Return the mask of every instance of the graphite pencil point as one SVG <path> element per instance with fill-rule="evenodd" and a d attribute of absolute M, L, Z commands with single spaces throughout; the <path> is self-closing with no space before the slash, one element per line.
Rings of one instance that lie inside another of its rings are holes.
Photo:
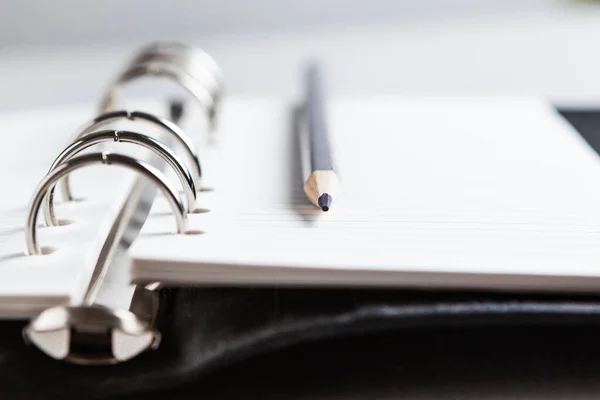
<path fill-rule="evenodd" d="M 318 205 L 321 209 L 322 211 L 327 212 L 329 209 L 332 203 L 332 196 L 326 193 L 323 193 L 318 199 Z"/>

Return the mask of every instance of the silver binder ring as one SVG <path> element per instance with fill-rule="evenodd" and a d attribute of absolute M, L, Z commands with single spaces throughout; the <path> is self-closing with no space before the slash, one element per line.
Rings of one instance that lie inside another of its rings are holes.
<path fill-rule="evenodd" d="M 70 142 L 74 142 L 98 128 L 108 123 L 119 120 L 143 121 L 157 126 L 172 136 L 184 149 L 191 161 L 189 166 L 195 186 L 198 191 L 201 187 L 201 182 L 202 172 L 197 151 L 193 143 L 185 133 L 174 123 L 168 120 L 145 112 L 137 111 L 130 112 L 122 110 L 118 111 L 108 112 L 100 115 L 78 129 L 72 137 Z M 70 188 L 68 175 L 61 181 L 61 193 L 64 201 L 73 201 L 72 192 Z"/>
<path fill-rule="evenodd" d="M 177 68 L 183 73 L 187 74 L 197 81 L 210 95 L 215 107 L 218 106 L 221 93 L 220 82 L 202 65 L 187 57 L 174 53 L 165 53 L 158 52 L 154 53 L 143 53 L 139 55 L 131 65 L 139 67 L 144 66 L 150 68 L 162 65 L 173 66 Z"/>
<path fill-rule="evenodd" d="M 158 41 L 148 45 L 141 49 L 130 64 L 135 64 L 148 58 L 148 55 L 169 58 L 177 58 L 177 63 L 183 63 L 191 69 L 197 68 L 206 70 L 216 81 L 220 90 L 222 90 L 223 80 L 223 75 L 216 61 L 206 52 L 198 48 L 179 42 Z"/>
<path fill-rule="evenodd" d="M 140 173 L 157 185 L 169 203 L 175 217 L 178 233 L 182 234 L 186 232 L 188 222 L 185 207 L 176 190 L 159 170 L 146 163 L 125 155 L 102 153 L 92 153 L 72 158 L 57 166 L 54 170 L 44 177 L 35 190 L 29 204 L 25 228 L 26 251 L 28 255 L 41 255 L 42 251 L 37 240 L 37 219 L 42 202 L 48 191 L 58 180 L 71 172 L 86 166 L 95 164 L 118 165 Z"/>
<path fill-rule="evenodd" d="M 141 49 L 128 64 L 131 67 L 146 64 L 158 64 L 165 63 L 177 66 L 195 79 L 208 90 L 212 97 L 214 105 L 214 108 L 218 107 L 222 95 L 223 87 L 223 75 L 217 63 L 209 54 L 198 48 L 194 47 L 178 42 L 155 42 Z"/>
<path fill-rule="evenodd" d="M 108 142 L 116 142 L 131 143 L 139 145 L 152 151 L 164 160 L 175 172 L 183 188 L 187 201 L 187 209 L 190 214 L 195 210 L 196 196 L 196 187 L 189 171 L 185 164 L 168 148 L 155 139 L 139 133 L 130 131 L 109 130 L 105 130 L 88 134 L 75 141 L 65 148 L 54 161 L 49 170 L 50 173 L 59 165 L 86 149 L 97 144 Z M 52 185 L 44 201 L 43 210 L 46 226 L 57 226 L 58 222 L 55 216 L 54 205 L 54 197 L 56 185 Z M 68 179 L 67 175 L 64 180 Z"/>
<path fill-rule="evenodd" d="M 205 52 L 199 49 L 175 42 L 155 42 L 141 49 L 132 59 L 104 95 L 101 104 L 101 111 L 105 112 L 114 109 L 119 90 L 122 86 L 131 81 L 146 76 L 153 76 L 167 78 L 176 82 L 193 96 L 207 112 L 211 127 L 215 125 L 216 111 L 222 97 L 222 85 L 223 79 L 221 71 L 214 59 Z"/>
<path fill-rule="evenodd" d="M 215 107 L 215 103 L 211 94 L 205 87 L 192 76 L 188 74 L 179 67 L 167 64 L 143 64 L 134 66 L 126 70 L 108 90 L 105 94 L 101 102 L 101 112 L 111 111 L 110 110 L 116 102 L 116 98 L 121 87 L 130 82 L 137 79 L 150 76 L 167 78 L 176 82 L 196 99 L 202 108 L 206 109 L 207 115 L 210 120 L 211 124 L 214 123 Z"/>

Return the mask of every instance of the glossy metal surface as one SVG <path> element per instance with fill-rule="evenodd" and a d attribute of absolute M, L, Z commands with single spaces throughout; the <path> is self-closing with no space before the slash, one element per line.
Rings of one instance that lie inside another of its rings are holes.
<path fill-rule="evenodd" d="M 40 207 L 47 192 L 58 180 L 73 171 L 92 164 L 101 164 L 122 166 L 142 174 L 157 185 L 169 203 L 175 217 L 178 233 L 185 233 L 187 229 L 187 216 L 185 207 L 176 190 L 160 171 L 148 164 L 130 157 L 118 154 L 100 153 L 91 153 L 89 154 L 75 157 L 59 165 L 43 179 L 35 190 L 29 205 L 25 228 L 26 247 L 28 255 L 41 255 L 42 251 L 37 241 L 37 220 Z"/>
<path fill-rule="evenodd" d="M 191 94 L 206 111 L 211 127 L 214 127 L 217 110 L 222 94 L 222 74 L 216 62 L 206 53 L 199 49 L 174 42 L 157 42 L 145 47 L 135 55 L 106 91 L 101 102 L 101 112 L 109 111 L 115 108 L 122 87 L 129 82 L 148 76 L 153 76 L 166 78 L 175 82 Z"/>
<path fill-rule="evenodd" d="M 196 188 L 189 171 L 186 166 L 170 149 L 151 137 L 136 132 L 113 130 L 106 130 L 88 134 L 80 138 L 72 143 L 62 151 L 52 164 L 49 170 L 50 174 L 56 167 L 84 150 L 99 143 L 112 142 L 120 142 L 137 144 L 152 151 L 164 160 L 174 170 L 180 181 L 187 199 L 187 209 L 190 213 L 194 211 L 196 199 Z M 57 226 L 58 222 L 55 215 L 54 206 L 54 195 L 55 185 L 53 185 L 45 199 L 43 209 L 46 226 Z"/>
<path fill-rule="evenodd" d="M 64 307 L 58 306 L 44 311 L 31 321 L 23 331 L 26 341 L 32 343 L 49 356 L 78 364 L 91 365 L 113 364 L 133 357 L 149 348 L 156 349 L 160 341 L 160 333 L 155 329 L 159 306 L 159 297 L 157 293 L 140 286 L 136 288 L 128 311 L 123 309 L 110 309 L 94 304 L 109 271 L 127 268 L 126 252 L 140 230 L 149 214 L 156 192 L 156 186 L 140 175 L 135 182 L 111 228 L 96 262 L 87 290 L 78 306 Z M 159 157 L 155 156 L 150 162 L 158 162 Z"/>
<path fill-rule="evenodd" d="M 151 321 L 139 318 L 136 314 L 128 310 L 120 309 L 112 309 L 98 305 L 88 306 L 67 307 L 59 306 L 50 308 L 44 311 L 29 323 L 23 332 L 25 339 L 33 343 L 41 350 L 50 356 L 57 359 L 64 359 L 79 364 L 93 365 L 102 364 L 112 364 L 130 359 L 148 348 L 157 348 L 160 342 L 160 333 L 152 327 Z"/>
<path fill-rule="evenodd" d="M 163 118 L 158 117 L 152 114 L 139 111 L 130 112 L 125 110 L 104 113 L 98 116 L 78 129 L 72 137 L 71 142 L 77 141 L 82 137 L 109 123 L 120 120 L 140 121 L 149 123 L 162 129 L 175 139 L 181 145 L 188 156 L 191 162 L 189 166 L 191 171 L 195 186 L 198 190 L 200 189 L 202 173 L 199 160 L 198 153 L 193 143 L 190 139 L 175 123 Z M 65 201 L 73 201 L 72 192 L 70 188 L 68 176 L 61 181 L 62 196 Z"/>

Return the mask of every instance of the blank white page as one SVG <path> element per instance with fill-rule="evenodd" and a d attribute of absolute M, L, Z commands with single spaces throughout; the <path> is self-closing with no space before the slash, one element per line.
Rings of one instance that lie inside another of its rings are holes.
<path fill-rule="evenodd" d="M 304 198 L 297 139 L 292 128 L 290 104 L 266 99 L 238 98 L 225 103 L 221 117 L 220 144 L 205 150 L 205 169 L 212 174 L 214 192 L 201 194 L 198 204 L 211 209 L 210 213 L 191 215 L 191 228 L 205 232 L 200 235 L 174 235 L 174 224 L 163 201 L 156 202 L 152 215 L 131 250 L 131 270 L 134 281 L 159 281 L 175 284 L 252 284 L 451 287 L 552 290 L 596 290 L 600 282 L 600 158 L 562 117 L 545 101 L 533 98 L 378 97 L 330 101 L 328 113 L 336 166 L 342 181 L 342 195 L 327 214 L 316 209 Z"/>

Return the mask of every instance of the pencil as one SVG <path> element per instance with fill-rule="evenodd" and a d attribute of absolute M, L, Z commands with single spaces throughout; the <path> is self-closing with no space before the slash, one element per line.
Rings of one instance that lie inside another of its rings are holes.
<path fill-rule="evenodd" d="M 302 146 L 304 181 L 304 191 L 309 200 L 323 211 L 329 211 L 340 190 L 340 181 L 335 171 L 328 134 L 321 84 L 321 74 L 317 64 L 310 64 L 306 71 L 306 96 L 304 108 L 305 127 L 304 138 L 301 142 Z"/>

